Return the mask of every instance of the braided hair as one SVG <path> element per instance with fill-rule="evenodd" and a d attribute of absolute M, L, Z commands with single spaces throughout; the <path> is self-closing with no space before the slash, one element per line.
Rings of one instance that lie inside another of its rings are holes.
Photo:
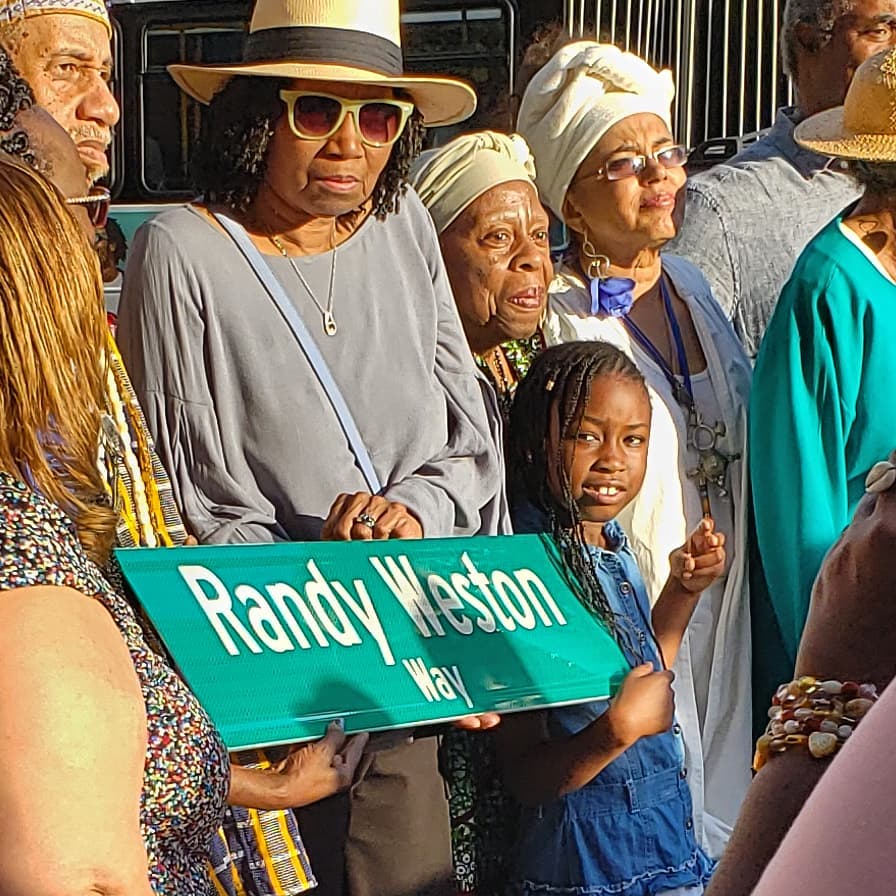
<path fill-rule="evenodd" d="M 34 97 L 28 84 L 18 73 L 8 53 L 0 46 L 0 152 L 13 156 L 32 166 L 37 163 L 26 134 L 20 129 L 13 131 L 18 114 L 32 107 L 34 103 Z"/>
<path fill-rule="evenodd" d="M 560 550 L 569 583 L 588 608 L 618 637 L 625 637 L 634 653 L 640 653 L 622 621 L 615 616 L 588 557 L 583 525 L 564 462 L 562 440 L 568 434 L 578 434 L 582 413 L 589 400 L 592 384 L 596 378 L 610 376 L 636 384 L 647 392 L 644 377 L 628 356 L 609 342 L 580 341 L 567 343 L 548 348 L 535 359 L 527 375 L 517 388 L 511 412 L 507 441 L 508 492 L 513 507 L 527 502 L 548 516 L 550 531 Z M 559 438 L 552 444 L 550 424 L 557 419 Z M 554 494 L 550 484 L 552 480 L 560 485 L 561 495 Z"/>
<path fill-rule="evenodd" d="M 267 156 L 276 123 L 285 112 L 279 93 L 286 83 L 282 79 L 235 76 L 214 97 L 203 115 L 200 140 L 193 160 L 193 176 L 195 185 L 207 203 L 219 203 L 239 214 L 245 214 L 253 204 L 267 173 Z M 372 195 L 372 215 L 381 220 L 398 210 L 400 199 L 408 190 L 408 176 L 411 164 L 422 149 L 424 134 L 422 115 L 416 109 L 392 149 L 388 163 L 379 178 Z M 397 98 L 411 99 L 401 91 L 396 91 Z"/>

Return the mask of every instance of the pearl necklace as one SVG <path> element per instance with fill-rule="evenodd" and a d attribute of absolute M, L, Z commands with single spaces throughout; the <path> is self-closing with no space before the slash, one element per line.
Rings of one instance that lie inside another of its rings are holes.
<path fill-rule="evenodd" d="M 322 316 L 323 330 L 327 336 L 334 337 L 339 330 L 333 314 L 334 297 L 334 286 L 336 259 L 336 248 L 333 246 L 329 282 L 327 302 L 325 307 L 318 301 L 306 279 L 293 259 L 289 257 L 285 246 L 280 238 L 271 233 L 268 238 L 284 258 L 288 258 L 291 267 Z"/>

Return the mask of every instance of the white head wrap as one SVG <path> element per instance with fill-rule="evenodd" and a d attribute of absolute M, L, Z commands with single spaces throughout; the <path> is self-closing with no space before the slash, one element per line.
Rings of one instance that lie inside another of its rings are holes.
<path fill-rule="evenodd" d="M 422 153 L 411 167 L 410 181 L 429 211 L 439 233 L 443 232 L 469 204 L 495 186 L 512 181 L 526 181 L 535 185 L 535 167 L 529 147 L 519 135 L 508 135 L 491 131 L 483 131 L 455 138 L 442 147 Z"/>
<path fill-rule="evenodd" d="M 543 199 L 560 219 L 566 193 L 580 165 L 603 135 L 616 123 L 637 113 L 654 113 L 671 128 L 671 105 L 675 91 L 672 75 L 668 70 L 658 72 L 636 55 L 622 51 L 613 45 L 579 41 L 563 47 L 534 76 L 526 89 L 518 115 L 518 128 L 531 146 L 538 169 L 538 186 Z"/>

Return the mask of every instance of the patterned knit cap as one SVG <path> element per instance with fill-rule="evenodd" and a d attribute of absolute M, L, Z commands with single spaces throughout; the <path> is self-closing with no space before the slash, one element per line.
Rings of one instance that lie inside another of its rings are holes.
<path fill-rule="evenodd" d="M 50 14 L 74 14 L 86 16 L 104 24 L 110 38 L 112 31 L 108 11 L 104 0 L 0 0 L 0 28 L 23 18 L 39 15 Z"/>

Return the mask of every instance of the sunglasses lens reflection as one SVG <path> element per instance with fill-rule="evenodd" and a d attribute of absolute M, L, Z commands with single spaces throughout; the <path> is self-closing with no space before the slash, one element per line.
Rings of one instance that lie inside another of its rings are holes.
<path fill-rule="evenodd" d="M 304 95 L 296 99 L 294 110 L 294 120 L 297 130 L 302 134 L 310 138 L 321 138 L 331 133 L 340 115 L 342 107 L 338 100 L 324 96 Z"/>
<path fill-rule="evenodd" d="M 393 142 L 398 135 L 399 126 L 401 121 L 401 111 L 399 107 L 389 103 L 370 102 L 361 107 L 359 114 L 359 128 L 363 137 L 373 143 L 386 144 Z"/>
<path fill-rule="evenodd" d="M 345 106 L 340 100 L 327 96 L 306 94 L 296 97 L 293 116 L 295 130 L 304 138 L 321 139 L 330 136 L 340 123 Z M 402 122 L 402 108 L 391 102 L 369 101 L 355 108 L 357 126 L 364 141 L 374 145 L 389 145 L 399 136 Z"/>
<path fill-rule="evenodd" d="M 106 187 L 96 186 L 90 189 L 89 195 L 65 199 L 69 206 L 79 206 L 84 208 L 90 222 L 95 228 L 103 228 L 107 222 L 111 201 L 111 193 Z"/>

